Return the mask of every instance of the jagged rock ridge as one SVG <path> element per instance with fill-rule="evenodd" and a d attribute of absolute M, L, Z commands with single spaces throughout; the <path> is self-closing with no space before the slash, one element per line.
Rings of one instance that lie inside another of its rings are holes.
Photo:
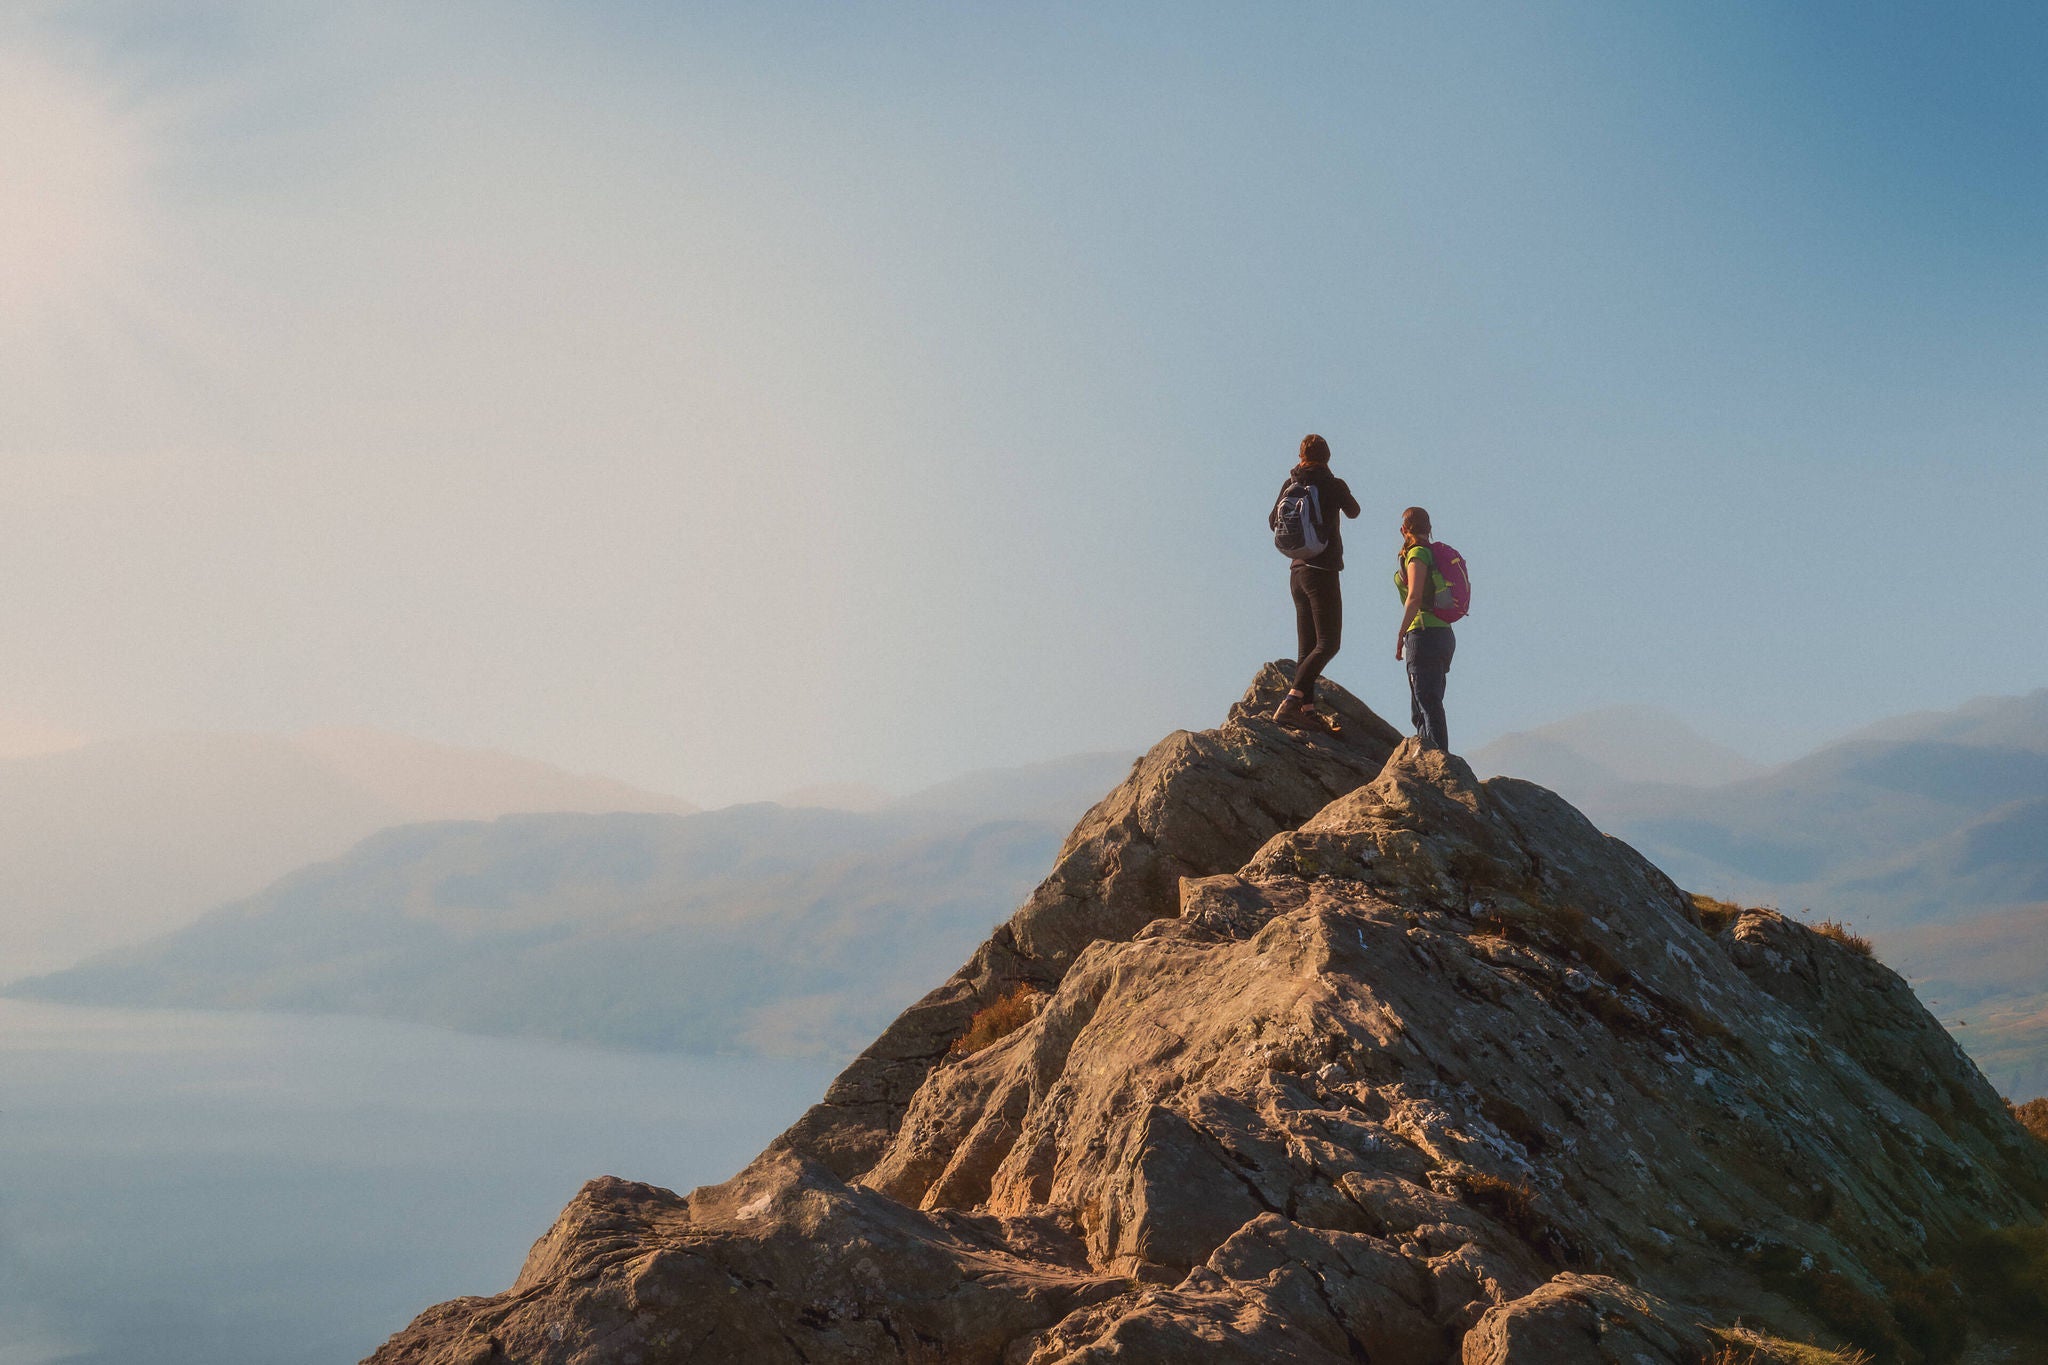
<path fill-rule="evenodd" d="M 435 1307 L 371 1358 L 382 1365 L 486 1365 L 490 1362 L 983 1362 L 1356 1361 L 1417 1365 L 1599 1360 L 1692 1365 L 1710 1346 L 1701 1325 L 1743 1313 L 1796 1330 L 1812 1325 L 1757 1277 L 1759 1257 L 1777 1247 L 1866 1290 L 1949 1235 L 2035 1217 L 2048 1160 L 1895 973 L 1771 912 L 1747 912 L 1709 933 L 1685 894 L 1547 790 L 1503 777 L 1479 784 L 1460 760 L 1418 751 L 1345 696 L 1346 737 L 1303 741 L 1261 720 L 1287 675 L 1270 665 L 1221 729 L 1164 740 L 1074 832 L 1053 875 L 959 975 L 904 1016 L 799 1124 L 732 1181 L 685 1196 L 609 1178 L 589 1184 L 534 1250 L 512 1291 Z M 947 1056 L 976 1009 L 1019 981 L 1046 992 L 1031 1022 L 971 1056 Z"/>

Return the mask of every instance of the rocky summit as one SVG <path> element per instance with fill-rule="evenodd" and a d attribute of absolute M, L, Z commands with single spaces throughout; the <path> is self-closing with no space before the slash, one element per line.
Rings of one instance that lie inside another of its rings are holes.
<path fill-rule="evenodd" d="M 1322 694 L 1338 732 L 1301 737 L 1266 721 L 1290 674 L 1274 664 L 1216 730 L 1169 735 L 1073 831 L 1047 880 L 955 976 L 903 1015 L 793 1128 L 731 1181 L 683 1195 L 610 1177 L 590 1182 L 535 1247 L 510 1291 L 433 1307 L 370 1358 L 378 1365 L 662 1365 L 666 1362 L 1059 1362 L 1372 1362 L 1376 1365 L 1699 1365 L 1737 1318 L 1788 1335 L 1825 1335 L 1849 1305 L 1883 1317 L 1890 1290 L 1977 1229 L 2035 1221 L 2048 1183 L 2048 1149 L 2028 1134 L 1900 978 L 1851 943 L 1767 911 L 1703 913 L 1657 869 L 1544 788 L 1503 776 L 1481 783 L 1457 757 L 1422 751 L 1326 680 Z"/>

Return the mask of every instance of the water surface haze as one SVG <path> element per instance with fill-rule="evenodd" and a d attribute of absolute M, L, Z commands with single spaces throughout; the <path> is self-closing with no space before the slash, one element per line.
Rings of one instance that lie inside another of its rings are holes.
<path fill-rule="evenodd" d="M 492 1292 L 512 1279 L 528 1248 L 585 1179 L 612 1173 L 681 1190 L 730 1176 L 823 1090 L 834 1063 L 625 1053 L 465 1035 L 406 1023 L 345 1017 L 93 1009 L 0 1001 L 0 1365 L 332 1365 L 359 1360 L 429 1303 L 460 1294 Z"/>

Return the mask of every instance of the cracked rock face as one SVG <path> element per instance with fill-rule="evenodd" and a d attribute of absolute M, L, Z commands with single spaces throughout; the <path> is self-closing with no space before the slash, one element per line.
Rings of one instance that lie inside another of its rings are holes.
<path fill-rule="evenodd" d="M 1703 1325 L 1743 1315 L 1797 1332 L 1810 1326 L 1755 1278 L 1757 1251 L 1786 1246 L 1866 1289 L 1950 1233 L 2033 1217 L 2048 1160 L 1895 973 L 1773 912 L 1749 912 L 1712 934 L 1668 879 L 1549 791 L 1507 778 L 1478 783 L 1460 759 L 1418 751 L 1345 696 L 1346 736 L 1304 741 L 1262 721 L 1286 675 L 1270 665 L 1220 730 L 1170 736 L 1074 831 L 1052 876 L 957 976 L 912 1009 L 840 1078 L 824 1102 L 734 1180 L 684 1196 L 615 1180 L 593 1181 L 535 1248 L 511 1292 L 433 1308 L 371 1358 L 380 1365 L 642 1362 L 1374 1362 L 1384 1365 L 1694 1364 L 1712 1347 Z M 1020 982 L 1045 992 L 1030 1022 L 970 1056 L 948 1056 L 978 1007 Z"/>

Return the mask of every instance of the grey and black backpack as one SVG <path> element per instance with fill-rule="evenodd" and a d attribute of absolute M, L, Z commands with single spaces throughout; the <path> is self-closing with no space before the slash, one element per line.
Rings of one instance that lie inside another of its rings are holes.
<path fill-rule="evenodd" d="M 1276 548 L 1291 559 L 1306 559 L 1321 553 L 1328 545 L 1329 539 L 1325 531 L 1319 491 L 1313 485 L 1291 480 L 1286 486 L 1270 518 Z"/>

